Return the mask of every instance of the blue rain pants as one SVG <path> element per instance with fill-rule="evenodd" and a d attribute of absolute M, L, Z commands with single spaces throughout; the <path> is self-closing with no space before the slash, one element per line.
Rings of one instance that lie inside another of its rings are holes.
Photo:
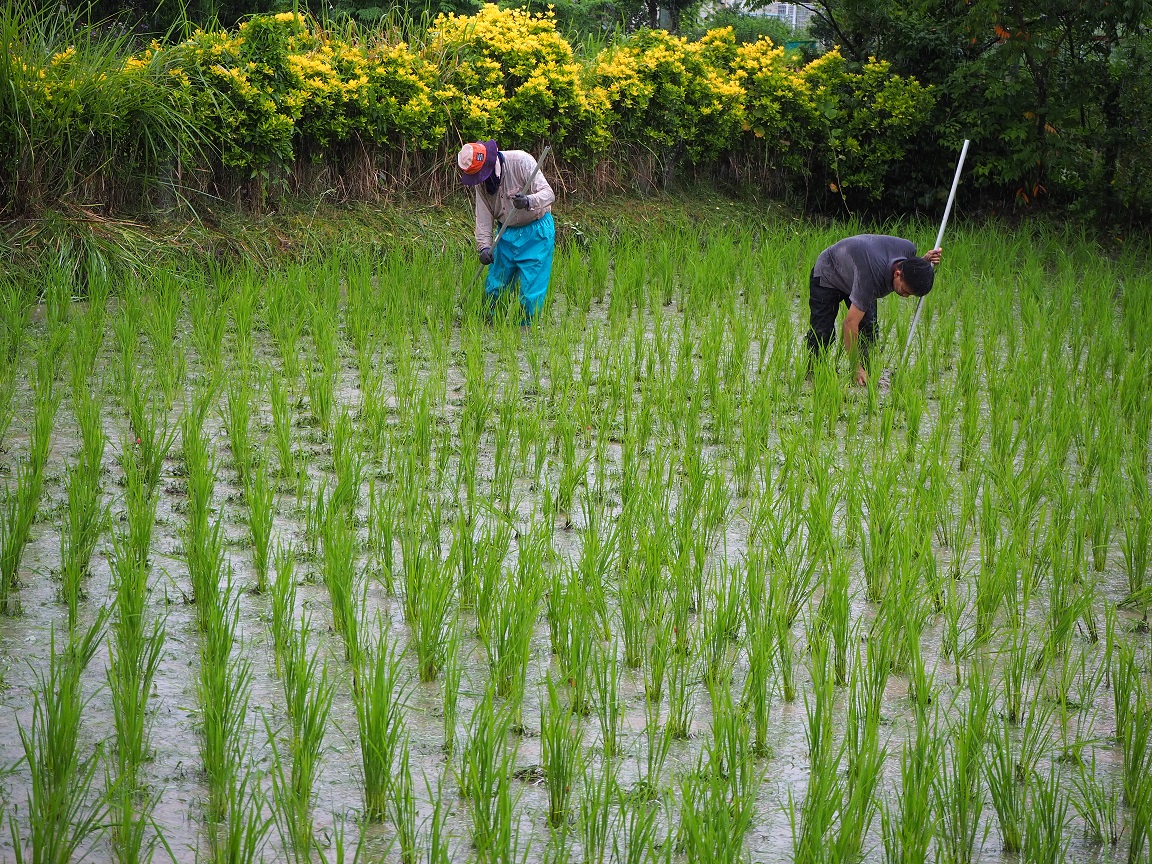
<path fill-rule="evenodd" d="M 554 251 L 555 233 L 553 217 L 548 213 L 528 225 L 506 228 L 495 249 L 493 262 L 488 271 L 485 286 L 486 296 L 490 302 L 506 290 L 513 290 L 518 282 L 520 299 L 526 324 L 534 318 L 544 303 L 549 284 Z"/>

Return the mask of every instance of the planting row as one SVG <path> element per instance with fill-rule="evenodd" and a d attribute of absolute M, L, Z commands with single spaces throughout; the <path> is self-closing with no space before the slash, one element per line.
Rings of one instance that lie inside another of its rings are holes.
<path fill-rule="evenodd" d="M 50 272 L 41 299 L 4 294 L 0 406 L 5 492 L 0 500 L 1 708 L 18 734 L 0 736 L 10 856 L 66 861 L 84 852 L 117 860 L 221 860 L 736 861 L 762 858 L 967 862 L 995 849 L 1040 863 L 1116 851 L 1147 861 L 1152 800 L 1152 687 L 1147 620 L 1152 522 L 1149 464 L 1152 285 L 1133 259 L 1106 260 L 1085 240 L 1060 234 L 959 231 L 925 310 L 911 361 L 899 365 L 911 311 L 887 300 L 867 388 L 852 386 L 843 357 L 812 362 L 803 346 L 806 270 L 831 236 L 768 222 L 742 233 L 675 224 L 650 236 L 591 235 L 558 250 L 552 297 L 532 328 L 519 328 L 516 304 L 489 319 L 480 297 L 462 293 L 472 262 L 420 247 L 374 259 L 350 248 L 276 270 L 182 261 L 146 274 L 87 275 L 83 287 Z"/>

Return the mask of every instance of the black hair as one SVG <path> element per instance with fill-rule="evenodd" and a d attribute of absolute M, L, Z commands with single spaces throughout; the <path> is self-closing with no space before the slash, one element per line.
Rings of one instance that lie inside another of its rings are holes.
<path fill-rule="evenodd" d="M 917 296 L 923 296 L 929 293 L 933 287 L 934 277 L 934 267 L 926 258 L 914 257 L 903 260 L 899 265 L 900 272 L 906 284 L 912 293 Z"/>

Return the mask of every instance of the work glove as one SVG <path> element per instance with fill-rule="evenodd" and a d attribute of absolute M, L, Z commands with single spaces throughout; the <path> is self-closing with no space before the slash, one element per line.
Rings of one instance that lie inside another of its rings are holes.
<path fill-rule="evenodd" d="M 529 208 L 530 204 L 527 194 L 518 194 L 512 197 L 513 206 L 517 209 L 523 210 Z"/>
<path fill-rule="evenodd" d="M 494 255 L 490 247 L 484 247 L 479 250 L 479 260 L 482 265 L 491 265 L 494 259 Z"/>

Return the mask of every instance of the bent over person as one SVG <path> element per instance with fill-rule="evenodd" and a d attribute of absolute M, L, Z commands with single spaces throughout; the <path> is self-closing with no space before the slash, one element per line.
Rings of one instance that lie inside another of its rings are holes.
<path fill-rule="evenodd" d="M 504 291 L 514 289 L 518 283 L 524 323 L 530 322 L 543 306 L 549 285 L 555 241 L 554 223 L 550 211 L 556 196 L 542 172 L 537 172 L 529 189 L 520 192 L 538 165 L 532 154 L 518 150 L 501 151 L 493 139 L 486 142 L 465 144 L 457 156 L 463 185 L 476 188 L 474 236 L 481 264 L 490 265 L 485 285 L 486 296 L 490 304 Z M 506 226 L 501 236 L 500 225 Z"/>
<path fill-rule="evenodd" d="M 908 240 L 888 235 L 862 234 L 842 239 L 819 254 L 810 276 L 810 326 L 807 337 L 808 347 L 815 355 L 826 351 L 831 343 L 840 306 L 844 304 L 849 308 L 843 325 L 843 346 L 851 357 L 859 350 L 859 362 L 855 377 L 857 385 L 864 386 L 867 381 L 866 363 L 868 351 L 875 339 L 877 328 L 877 300 L 894 292 L 902 297 L 924 296 L 932 289 L 935 267 L 941 261 L 941 249 L 935 249 L 917 258 L 915 244 Z"/>

